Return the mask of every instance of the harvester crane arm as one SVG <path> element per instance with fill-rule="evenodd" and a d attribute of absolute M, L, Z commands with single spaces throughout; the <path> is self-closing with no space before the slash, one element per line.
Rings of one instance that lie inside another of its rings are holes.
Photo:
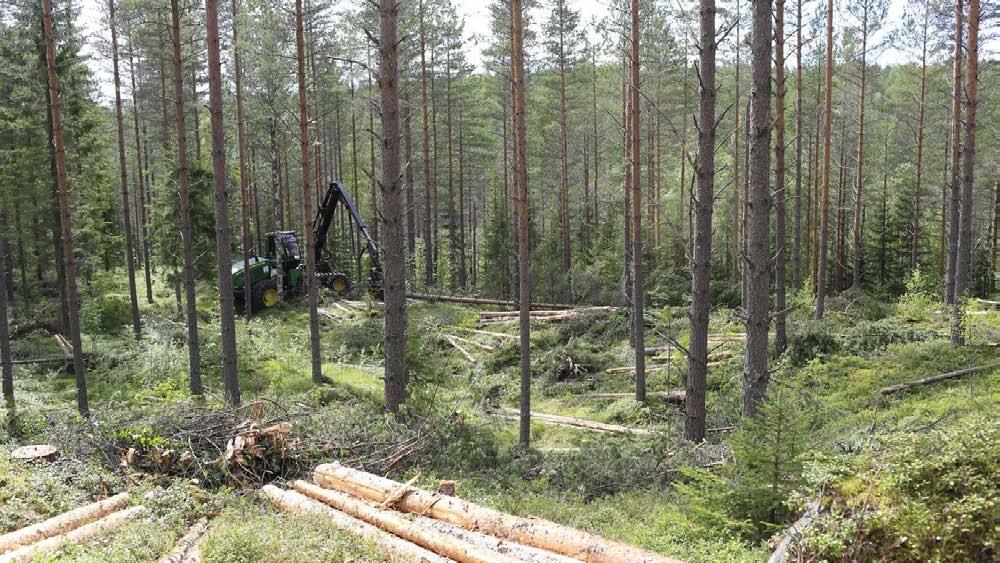
<path fill-rule="evenodd" d="M 370 280 L 369 291 L 377 296 L 381 294 L 383 277 L 380 259 L 380 249 L 378 244 L 371 235 L 355 204 L 339 182 L 331 182 L 313 220 L 314 248 L 309 251 L 313 251 L 318 264 L 328 264 L 329 251 L 326 247 L 328 233 L 332 223 L 338 204 L 342 204 L 347 210 L 356 229 L 365 242 L 365 247 L 361 252 L 367 251 L 370 258 Z"/>

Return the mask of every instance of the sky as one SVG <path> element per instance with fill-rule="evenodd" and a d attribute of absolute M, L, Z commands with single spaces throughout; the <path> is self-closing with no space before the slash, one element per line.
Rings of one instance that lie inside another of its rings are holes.
<path fill-rule="evenodd" d="M 106 102 L 114 95 L 111 80 L 110 62 L 100 55 L 95 46 L 95 41 L 104 40 L 107 32 L 102 21 L 104 0 L 78 0 L 81 10 L 78 22 L 87 44 L 84 54 L 89 57 L 89 63 L 96 75 L 102 100 Z M 458 10 L 465 23 L 466 54 L 470 62 L 482 69 L 482 55 L 490 29 L 488 0 L 456 0 Z M 604 0 L 567 0 L 570 7 L 579 11 L 581 24 L 585 25 L 595 19 L 603 18 L 609 11 L 608 2 Z M 874 56 L 875 61 L 883 66 L 916 60 L 918 54 L 890 44 Z M 907 0 L 890 0 L 888 16 L 883 30 L 895 29 L 901 26 L 906 8 L 911 3 Z M 986 44 L 981 50 L 981 57 L 995 56 L 1000 49 L 999 40 L 995 39 Z M 544 19 L 545 7 L 536 8 L 532 21 L 537 27 Z M 337 4 L 344 5 L 346 0 L 340 0 Z M 540 4 L 544 6 L 549 3 L 542 0 Z M 597 32 L 589 31 L 596 38 Z M 812 2 L 817 7 L 820 2 Z M 791 53 L 791 49 L 786 48 L 786 52 Z M 743 3 L 749 5 L 749 0 Z M 835 21 L 835 25 L 842 24 Z"/>

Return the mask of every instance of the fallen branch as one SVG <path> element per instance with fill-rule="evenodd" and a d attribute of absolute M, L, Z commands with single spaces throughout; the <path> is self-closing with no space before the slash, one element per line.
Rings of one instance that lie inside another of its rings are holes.
<path fill-rule="evenodd" d="M 616 374 L 633 373 L 637 370 L 635 366 L 626 366 L 624 367 L 615 367 L 606 369 L 604 373 L 611 374 Z M 669 369 L 669 366 L 663 365 L 656 365 L 645 368 L 645 373 L 647 374 L 658 371 Z"/>
<path fill-rule="evenodd" d="M 73 356 L 72 347 L 62 335 L 57 333 L 58 334 L 53 334 L 53 338 L 63 353 L 67 358 L 71 358 Z"/>
<path fill-rule="evenodd" d="M 441 295 L 417 293 L 407 293 L 406 297 L 411 299 L 420 300 L 450 302 L 483 305 L 497 305 L 515 307 L 514 301 L 486 298 L 481 298 Z M 550 309 L 573 309 L 576 305 L 564 304 L 540 303 L 532 303 L 531 307 L 540 307 Z"/>
<path fill-rule="evenodd" d="M 471 333 L 484 335 L 499 338 L 514 340 L 518 340 L 520 336 L 513 334 L 503 333 L 470 328 L 460 327 L 455 327 L 457 328 Z"/>
<path fill-rule="evenodd" d="M 11 532 L 0 537 L 0 553 L 5 553 L 37 542 L 53 536 L 64 534 L 88 522 L 101 518 L 122 508 L 128 501 L 131 496 L 127 493 L 121 493 L 112 497 L 68 511 L 39 523 Z"/>
<path fill-rule="evenodd" d="M 820 504 L 818 500 L 810 503 L 801 517 L 785 531 L 779 544 L 768 560 L 768 563 L 785 563 L 789 557 L 789 550 L 794 542 L 798 540 L 804 529 L 808 527 L 812 520 L 818 512 Z"/>
<path fill-rule="evenodd" d="M 172 549 L 157 560 L 157 563 L 182 563 L 188 559 L 192 552 L 197 550 L 197 546 L 204 535 L 208 528 L 208 518 L 202 518 L 191 526 L 187 533 L 182 537 L 178 541 Z"/>
<path fill-rule="evenodd" d="M 269 484 L 261 488 L 261 493 L 283 511 L 294 513 L 312 513 L 326 516 L 334 526 L 364 540 L 371 542 L 381 554 L 390 559 L 398 559 L 420 563 L 449 563 L 449 559 L 440 556 L 417 545 L 381 530 L 373 526 L 294 491 L 283 490 Z"/>
<path fill-rule="evenodd" d="M 336 322 L 342 322 L 343 318 L 333 313 L 327 309 L 320 308 L 316 310 L 320 314 Z"/>
<path fill-rule="evenodd" d="M 454 335 L 446 335 L 447 337 L 456 341 L 461 342 L 481 348 L 489 352 L 493 352 L 497 349 L 495 347 L 477 342 L 472 340 L 467 339 Z"/>
<path fill-rule="evenodd" d="M 983 371 L 993 369 L 1000 367 L 1000 363 L 983 365 L 945 373 L 921 379 L 890 386 L 880 389 L 880 394 L 891 394 L 909 389 L 913 387 L 931 384 L 942 381 L 960 378 Z"/>
<path fill-rule="evenodd" d="M 530 414 L 531 419 L 554 425 L 574 427 L 598 432 L 622 434 L 637 435 L 652 435 L 655 433 L 648 429 L 629 427 L 619 425 L 596 422 L 582 419 L 532 411 Z M 517 409 L 505 408 L 503 413 L 497 415 L 509 419 L 519 419 L 521 413 Z"/>
<path fill-rule="evenodd" d="M 426 516 L 499 538 L 516 542 L 592 563 L 675 563 L 675 560 L 633 546 L 541 519 L 520 517 L 495 511 L 458 498 L 442 495 L 421 489 L 412 489 L 396 503 L 399 510 Z M 396 482 L 334 463 L 318 466 L 314 474 L 316 482 L 322 486 L 378 502 L 400 485 Z"/>
<path fill-rule="evenodd" d="M 981 299 L 977 297 L 974 301 L 981 304 L 988 306 L 992 308 L 1000 308 L 1000 301 Z"/>
<path fill-rule="evenodd" d="M 140 505 L 114 512 L 98 520 L 62 534 L 53 536 L 36 543 L 25 546 L 0 556 L 0 563 L 5 563 L 25 561 L 31 558 L 37 552 L 54 550 L 67 543 L 85 541 L 104 534 L 123 525 L 134 518 L 144 510 L 144 506 Z"/>
<path fill-rule="evenodd" d="M 684 403 L 687 393 L 683 390 L 676 391 L 654 392 L 647 392 L 647 398 L 658 399 L 668 402 L 675 403 Z M 634 397 L 634 393 L 590 393 L 577 396 L 586 398 L 608 400 L 615 400 L 623 398 Z"/>
<path fill-rule="evenodd" d="M 73 360 L 71 357 L 56 357 L 52 358 L 26 359 L 20 359 L 12 360 L 13 365 L 51 364 L 60 363 L 66 363 Z"/>

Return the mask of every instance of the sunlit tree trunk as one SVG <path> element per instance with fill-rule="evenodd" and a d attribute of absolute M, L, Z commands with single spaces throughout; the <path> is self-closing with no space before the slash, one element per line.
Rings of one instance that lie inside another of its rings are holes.
<path fill-rule="evenodd" d="M 950 203 L 948 213 L 948 251 L 945 284 L 945 304 L 953 304 L 957 301 L 956 282 L 958 276 L 956 275 L 959 233 L 959 209 L 961 204 L 960 187 L 961 121 L 961 109 L 962 87 L 961 79 L 962 65 L 963 19 L 963 0 L 956 0 L 955 11 L 954 45 L 952 82 L 951 151 L 950 158 L 951 166 Z"/>
<path fill-rule="evenodd" d="M 514 173 L 518 190 L 518 233 L 522 242 L 518 256 L 520 343 L 520 404 L 519 443 L 524 449 L 530 445 L 530 402 L 531 380 L 530 351 L 530 328 L 529 317 L 531 298 L 530 273 L 530 247 L 528 243 L 528 194 L 525 81 L 523 36 L 524 32 L 522 6 L 521 0 L 511 0 L 511 41 L 514 153 Z"/>
<path fill-rule="evenodd" d="M 865 127 L 865 106 L 867 67 L 867 58 L 869 27 L 869 2 L 863 2 L 862 35 L 860 74 L 861 74 L 858 131 L 858 140 L 856 156 L 855 198 L 853 222 L 853 248 L 852 287 L 856 290 L 860 290 L 861 286 L 863 262 L 862 253 L 863 174 Z"/>
<path fill-rule="evenodd" d="M 776 0 L 774 10 L 775 82 L 775 117 L 774 121 L 775 143 L 775 186 L 774 195 L 775 217 L 775 258 L 774 289 L 775 351 L 776 355 L 782 354 L 787 346 L 786 321 L 786 271 L 787 255 L 786 251 L 785 172 L 785 102 L 786 86 L 784 45 L 784 0 Z"/>
<path fill-rule="evenodd" d="M 827 274 L 827 260 L 829 240 L 829 203 L 831 124 L 832 106 L 833 54 L 833 0 L 827 0 L 826 30 L 825 95 L 823 114 L 824 140 L 823 152 L 822 203 L 820 207 L 821 221 L 818 258 L 816 309 L 815 315 L 817 319 L 822 319 L 825 312 L 825 305 Z"/>
<path fill-rule="evenodd" d="M 967 57 L 965 85 L 965 114 L 963 122 L 965 137 L 962 156 L 961 195 L 961 204 L 959 218 L 959 233 L 952 328 L 951 340 L 954 345 L 964 344 L 964 327 L 961 300 L 971 284 L 973 192 L 976 143 L 978 76 L 978 44 L 980 9 L 980 0 L 969 0 L 968 9 L 968 30 L 966 51 Z"/>
<path fill-rule="evenodd" d="M 241 223 L 243 266 L 245 274 L 244 281 L 244 312 L 248 321 L 253 315 L 253 292 L 250 273 L 251 240 L 249 216 L 250 212 L 249 206 L 248 173 L 246 162 L 246 146 L 244 128 L 244 119 L 242 77 L 242 62 L 238 36 L 238 30 L 239 8 L 236 0 L 232 0 L 232 31 L 237 129 L 237 136 L 241 202 Z"/>
<path fill-rule="evenodd" d="M 801 288 L 802 249 L 802 230 L 803 226 L 802 217 L 803 199 L 802 182 L 803 178 L 802 167 L 802 143 L 803 125 L 802 114 L 803 110 L 802 89 L 803 72 L 802 63 L 802 6 L 803 0 L 796 0 L 796 81 L 795 102 L 796 106 L 795 175 L 795 196 L 792 241 L 792 288 L 795 293 Z"/>
<path fill-rule="evenodd" d="M 645 296 L 643 280 L 642 195 L 641 163 L 642 155 L 640 148 L 641 128 L 640 81 L 640 55 L 639 0 L 631 0 L 631 23 L 630 90 L 630 151 L 631 161 L 625 164 L 631 167 L 632 241 L 632 309 L 633 335 L 636 365 L 635 378 L 635 397 L 637 401 L 645 401 L 646 395 L 644 329 L 644 304 Z"/>
<path fill-rule="evenodd" d="M 915 170 L 914 213 L 910 263 L 910 270 L 914 271 L 918 267 L 921 211 L 922 197 L 921 185 L 923 168 L 923 159 L 924 137 L 927 61 L 928 34 L 930 9 L 929 5 L 923 5 L 924 13 L 922 32 L 922 41 L 920 86 L 917 137 L 917 154 Z"/>
<path fill-rule="evenodd" d="M 132 39 L 130 30 L 128 39 L 129 65 L 132 95 L 132 106 L 135 146 L 135 159 L 137 170 L 138 185 L 137 202 L 139 213 L 138 221 L 141 234 L 141 249 L 144 273 L 146 298 L 148 303 L 153 304 L 154 300 L 152 288 L 152 266 L 150 260 L 150 252 L 148 212 L 146 193 L 149 177 L 144 177 L 143 154 L 143 148 L 148 149 L 148 145 L 141 140 L 140 125 L 140 110 L 133 51 L 135 45 Z M 146 164 L 146 172 L 148 172 L 148 158 Z"/>

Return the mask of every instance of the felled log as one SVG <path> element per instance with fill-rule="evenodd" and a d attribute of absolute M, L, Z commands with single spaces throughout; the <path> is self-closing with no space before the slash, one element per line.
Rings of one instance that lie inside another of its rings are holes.
<path fill-rule="evenodd" d="M 480 298 L 417 293 L 407 293 L 406 297 L 411 299 L 420 300 L 449 302 L 482 305 L 497 305 L 515 307 L 514 301 L 486 298 Z M 551 309 L 573 309 L 576 305 L 564 304 L 540 303 L 532 303 L 530 306 Z"/>
<path fill-rule="evenodd" d="M 16 550 L 0 555 L 0 563 L 7 563 L 25 561 L 37 552 L 54 550 L 67 543 L 85 541 L 104 534 L 123 525 L 134 518 L 144 510 L 144 506 L 139 505 L 109 514 L 98 520 L 58 535 L 52 536 L 35 543 L 24 546 Z"/>
<path fill-rule="evenodd" d="M 190 558 L 188 556 L 192 551 L 197 549 L 197 545 L 203 537 L 208 528 L 208 518 L 202 518 L 190 527 L 186 534 L 180 538 L 172 549 L 157 560 L 157 563 L 182 563 Z"/>
<path fill-rule="evenodd" d="M 379 528 L 460 563 L 507 563 L 509 559 L 492 550 L 475 546 L 421 524 L 419 518 L 409 518 L 395 510 L 378 508 L 361 499 L 336 490 L 329 490 L 300 480 L 292 483 L 296 491 Z"/>
<path fill-rule="evenodd" d="M 687 393 L 683 390 L 676 391 L 654 392 L 647 392 L 647 398 L 658 399 L 668 402 L 675 403 L 684 403 Z M 634 397 L 634 393 L 590 393 L 581 395 L 580 396 L 587 398 L 607 400 L 615 400 L 623 398 Z"/>
<path fill-rule="evenodd" d="M 645 356 L 657 356 L 672 350 L 672 346 L 665 346 L 661 347 L 656 347 L 646 348 L 644 351 Z"/>
<path fill-rule="evenodd" d="M 880 394 L 891 394 L 909 389 L 914 387 L 931 384 L 947 380 L 961 378 L 983 371 L 1000 368 L 1000 363 L 994 363 L 940 374 L 925 378 L 899 384 L 880 389 Z"/>
<path fill-rule="evenodd" d="M 24 359 L 11 360 L 13 365 L 22 365 L 43 364 L 66 363 L 73 358 L 61 357 L 55 358 Z"/>
<path fill-rule="evenodd" d="M 469 328 L 461 327 L 457 327 L 471 333 L 484 335 L 493 337 L 497 338 L 501 338 L 513 340 L 518 340 L 520 336 L 513 334 L 503 333 Z"/>
<path fill-rule="evenodd" d="M 112 497 L 68 511 L 39 523 L 25 527 L 10 533 L 0 536 L 0 553 L 6 553 L 51 537 L 63 534 L 75 529 L 88 522 L 101 518 L 122 508 L 128 501 L 131 496 L 127 493 L 121 493 Z"/>
<path fill-rule="evenodd" d="M 707 340 L 711 342 L 715 342 L 719 343 L 726 342 L 742 342 L 746 340 L 746 333 L 736 333 L 734 334 L 712 334 L 708 335 Z"/>
<path fill-rule="evenodd" d="M 531 419 L 550 424 L 562 426 L 575 427 L 598 432 L 622 434 L 637 435 L 651 435 L 655 433 L 647 429 L 629 427 L 618 425 L 597 422 L 564 416 L 532 411 L 530 414 Z M 520 414 L 519 410 L 510 408 L 504 408 L 505 412 L 498 415 L 504 418 L 513 419 L 519 419 Z"/>
<path fill-rule="evenodd" d="M 486 534 L 592 563 L 674 563 L 678 561 L 633 546 L 541 519 L 521 517 L 503 513 L 468 502 L 458 498 L 441 495 L 414 487 L 397 501 L 396 508 L 402 511 L 416 513 Z M 333 463 L 321 465 L 314 472 L 315 481 L 325 488 L 334 489 L 379 502 L 394 490 L 401 483 Z"/>
<path fill-rule="evenodd" d="M 9 337 L 13 340 L 21 338 L 35 331 L 42 331 L 51 334 L 59 333 L 61 328 L 56 320 L 41 320 L 18 326 L 11 328 Z"/>
<path fill-rule="evenodd" d="M 626 366 L 624 367 L 618 367 L 608 368 L 604 373 L 611 374 L 618 374 L 633 373 L 637 370 L 635 366 Z M 649 366 L 644 370 L 646 374 L 664 370 L 669 368 L 669 366 L 663 365 L 657 365 L 653 366 Z"/>
<path fill-rule="evenodd" d="M 973 300 L 981 304 L 988 306 L 995 309 L 1000 308 L 1000 301 L 981 299 L 977 298 Z"/>
<path fill-rule="evenodd" d="M 463 338 L 456 335 L 446 335 L 447 338 L 452 339 L 456 341 L 476 346 L 485 350 L 489 352 L 495 352 L 495 347 L 485 344 L 480 343 L 475 341 Z"/>
<path fill-rule="evenodd" d="M 803 515 L 785 531 L 781 541 L 775 550 L 769 558 L 767 563 L 787 563 L 789 556 L 789 550 L 794 542 L 798 541 L 804 529 L 808 527 L 811 522 L 818 512 L 819 508 L 819 500 L 810 503 Z"/>
<path fill-rule="evenodd" d="M 57 333 L 58 334 L 53 334 L 53 338 L 58 346 L 66 357 L 72 357 L 73 353 L 72 351 L 72 347 L 68 341 L 62 335 Z"/>
<path fill-rule="evenodd" d="M 480 319 L 486 319 L 512 317 L 516 318 L 520 316 L 520 311 L 482 311 L 478 313 Z M 529 313 L 529 317 L 543 317 L 564 315 L 575 311 L 557 310 L 534 310 Z"/>
<path fill-rule="evenodd" d="M 457 350 L 464 356 L 466 360 L 473 364 L 477 364 L 477 359 L 473 356 L 466 350 L 462 346 L 458 344 L 454 337 L 450 335 L 445 335 L 445 339 Z"/>
<path fill-rule="evenodd" d="M 314 513 L 327 517 L 334 526 L 350 534 L 372 543 L 381 554 L 391 559 L 397 559 L 419 563 L 451 563 L 450 559 L 438 555 L 415 544 L 400 538 L 299 493 L 295 491 L 284 490 L 269 484 L 261 488 L 261 493 L 283 511 L 294 513 Z"/>

